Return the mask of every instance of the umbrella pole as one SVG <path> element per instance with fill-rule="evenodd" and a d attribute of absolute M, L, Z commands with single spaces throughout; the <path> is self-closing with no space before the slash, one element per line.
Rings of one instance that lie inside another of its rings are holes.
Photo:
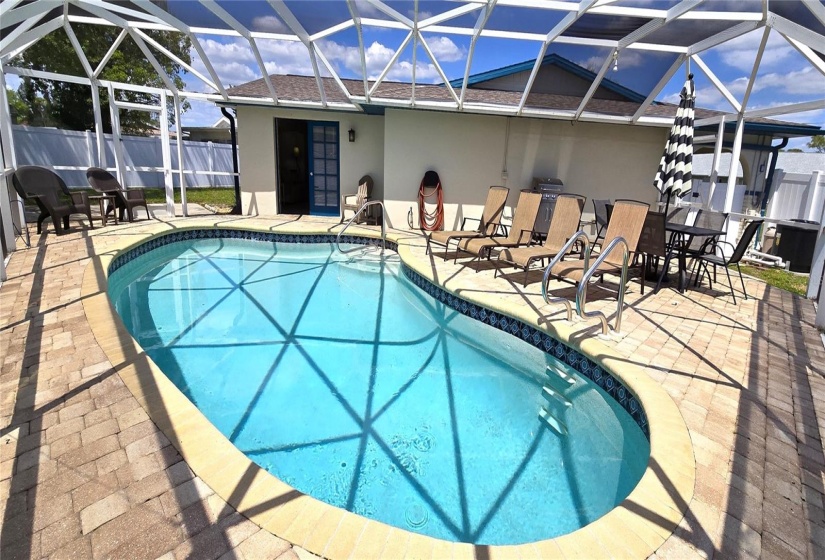
<path fill-rule="evenodd" d="M 670 200 L 671 198 L 671 192 L 673 192 L 669 189 L 667 193 L 667 196 L 665 210 L 664 214 L 665 216 L 665 220 L 667 220 L 668 213 Z"/>

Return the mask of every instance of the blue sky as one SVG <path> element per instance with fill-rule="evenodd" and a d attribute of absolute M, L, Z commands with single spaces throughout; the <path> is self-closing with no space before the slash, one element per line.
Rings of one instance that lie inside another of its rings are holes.
<path fill-rule="evenodd" d="M 825 77 L 815 69 L 781 36 L 772 31 L 748 107 L 756 108 L 808 101 L 822 97 L 825 86 Z M 701 54 L 703 59 L 738 100 L 742 99 L 763 31 L 758 30 Z M 198 35 L 203 47 L 225 85 L 236 85 L 260 78 L 261 72 L 245 39 L 214 35 Z M 617 71 L 608 71 L 608 78 L 646 96 L 676 57 L 671 54 L 626 49 L 621 53 Z M 481 37 L 477 43 L 470 74 L 536 58 L 539 52 L 540 42 Z M 495 8 L 486 29 L 546 34 L 563 16 L 563 12 L 502 6 Z M 303 43 L 271 40 L 257 40 L 268 74 L 312 74 L 309 57 Z M 314 1 L 287 0 L 286 4 L 310 34 L 351 18 L 346 3 L 340 0 Z M 424 32 L 424 37 L 449 80 L 463 77 L 470 44 L 468 36 Z M 360 78 L 361 70 L 356 31 L 351 28 L 326 37 L 318 44 L 341 77 Z M 405 31 L 365 26 L 364 35 L 368 73 L 371 78 L 377 77 L 401 45 L 406 35 Z M 248 29 L 278 33 L 290 32 L 268 3 L 260 1 L 218 1 Z M 169 10 L 191 26 L 229 28 L 226 24 L 196 1 L 169 0 Z M 611 52 L 608 48 L 553 44 L 549 50 L 596 72 Z M 731 105 L 694 64 L 698 107 L 731 111 Z M 183 116 L 183 124 L 190 126 L 210 125 L 220 118 L 220 113 L 210 102 L 192 102 L 192 109 Z M 419 45 L 416 54 L 416 80 L 420 83 L 438 83 L 442 80 L 424 49 Z M 634 22 L 615 17 L 593 16 L 579 22 L 583 31 L 594 25 L 604 26 L 619 36 L 626 34 L 626 26 L 633 26 Z M 652 42 L 668 40 L 673 33 L 709 33 L 699 28 L 715 25 L 701 22 L 677 22 L 645 40 Z M 387 80 L 409 81 L 412 75 L 413 47 L 410 43 L 388 74 Z M 708 0 L 703 9 L 760 10 L 762 2 L 751 0 Z M 438 0 L 419 0 L 419 21 L 461 5 Z M 687 72 L 683 67 L 658 96 L 659 101 L 676 102 Z M 825 126 L 825 110 L 774 117 Z M 618 4 L 666 9 L 678 0 L 619 0 Z M 361 17 L 391 19 L 365 0 L 355 0 Z M 466 27 L 473 27 L 478 12 L 472 12 L 442 24 Z M 408 0 L 386 2 L 401 14 L 412 17 L 414 3 Z M 187 90 L 204 92 L 213 91 L 192 74 L 186 74 Z M 206 75 L 206 69 L 193 50 L 193 65 Z M 803 147 L 806 140 L 796 140 L 790 146 Z M 684 45 L 694 41 L 686 38 Z"/>
<path fill-rule="evenodd" d="M 772 31 L 748 107 L 755 108 L 807 101 L 819 98 L 825 90 L 825 77 L 813 68 L 784 38 Z M 738 100 L 742 99 L 763 31 L 757 30 L 702 54 L 703 59 Z M 204 48 L 224 83 L 235 85 L 259 78 L 261 74 L 245 40 L 216 36 L 202 37 Z M 670 54 L 627 50 L 620 55 L 618 71 L 610 71 L 607 77 L 643 94 L 648 93 L 676 57 Z M 476 47 L 471 74 L 535 58 L 540 48 L 539 42 L 481 37 Z M 487 25 L 488 29 L 545 33 L 563 16 L 561 12 L 497 7 Z M 309 58 L 302 43 L 260 40 L 259 45 L 269 73 L 312 74 Z M 463 77 L 469 45 L 469 36 L 423 33 L 439 64 L 450 79 Z M 360 78 L 360 61 L 355 30 L 350 29 L 329 36 L 320 43 L 321 49 L 342 77 Z M 401 45 L 406 32 L 366 26 L 364 32 L 368 75 L 376 77 Z M 286 3 L 310 34 L 350 18 L 344 2 L 288 2 Z M 267 3 L 241 2 L 226 6 L 243 24 L 257 31 L 290 32 Z M 610 54 L 610 49 L 569 45 L 553 45 L 549 50 L 595 71 Z M 732 106 L 694 64 L 697 93 L 697 106 L 730 111 Z M 189 2 L 171 2 L 172 8 L 193 25 L 224 25 L 203 7 L 188 12 Z M 423 48 L 419 46 L 416 56 L 416 80 L 422 83 L 441 83 L 441 78 Z M 387 80 L 411 80 L 413 54 L 410 44 L 387 76 Z M 656 98 L 661 101 L 676 102 L 687 71 L 683 67 Z M 207 124 L 217 113 L 205 104 L 194 108 L 185 118 L 185 124 Z M 776 117 L 825 127 L 825 110 Z M 423 0 L 419 3 L 422 19 L 455 7 L 455 3 Z M 622 4 L 665 9 L 676 2 L 669 0 L 625 0 Z M 736 3 L 709 3 L 708 9 L 724 7 L 752 10 L 761 8 L 761 2 L 748 1 Z M 366 2 L 357 2 L 362 17 L 389 19 L 385 15 Z M 412 17 L 413 2 L 388 2 L 397 12 Z M 475 12 L 443 24 L 472 27 L 476 17 Z M 189 83 L 193 89 L 205 91 L 203 84 L 193 76 Z M 696 22 L 690 22 L 675 31 L 689 31 Z M 792 145 L 803 146 L 806 141 L 795 141 Z"/>

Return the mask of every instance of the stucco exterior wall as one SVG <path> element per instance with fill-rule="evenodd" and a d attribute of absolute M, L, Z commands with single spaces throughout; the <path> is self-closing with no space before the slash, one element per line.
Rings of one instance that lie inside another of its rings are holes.
<path fill-rule="evenodd" d="M 431 168 L 439 173 L 444 189 L 445 229 L 458 229 L 464 216 L 476 217 L 480 215 L 487 189 L 490 185 L 505 185 L 511 189 L 508 205 L 515 204 L 520 189 L 531 187 L 532 177 L 559 177 L 564 183 L 566 191 L 588 196 L 585 217 L 592 216 L 592 198 L 629 198 L 654 203 L 658 195 L 652 184 L 667 134 L 667 129 L 620 125 L 611 125 L 515 118 L 510 119 L 506 161 L 507 177 L 503 177 L 507 118 L 502 117 L 401 110 L 387 110 L 385 117 L 385 201 L 392 227 L 406 228 L 408 209 L 413 208 L 414 226 L 418 226 L 417 205 L 418 187 L 425 171 Z"/>
<path fill-rule="evenodd" d="M 277 178 L 275 150 L 275 118 L 283 118 L 338 122 L 340 138 L 340 182 L 342 194 L 355 193 L 358 179 L 366 174 L 371 175 L 375 183 L 373 196 L 383 198 L 384 174 L 384 125 L 382 117 L 357 114 L 275 108 L 265 108 L 242 106 L 237 108 L 239 130 L 244 130 L 239 136 L 239 156 L 242 198 L 242 210 L 244 214 L 273 215 L 277 213 Z M 348 140 L 348 131 L 351 127 L 356 132 L 356 140 L 352 144 Z"/>
<path fill-rule="evenodd" d="M 239 140 L 242 201 L 244 214 L 276 214 L 277 206 L 274 118 L 278 117 L 311 120 L 339 121 L 341 137 L 341 183 L 343 192 L 354 192 L 357 180 L 368 172 L 375 181 L 374 196 L 384 200 L 388 213 L 388 226 L 407 229 L 407 214 L 412 207 L 414 227 L 418 227 L 417 196 L 420 182 L 427 169 L 438 171 L 444 187 L 445 229 L 459 229 L 464 217 L 479 217 L 489 185 L 504 185 L 510 188 L 509 206 L 516 204 L 520 189 L 531 187 L 532 177 L 558 177 L 565 183 L 565 191 L 588 196 L 585 218 L 592 216 L 592 198 L 631 198 L 653 203 L 658 199 L 652 183 L 668 129 L 647 127 L 516 118 L 509 119 L 505 117 L 392 109 L 388 109 L 384 117 L 344 113 L 248 107 L 238 107 L 239 128 L 244 131 Z M 346 134 L 351 126 L 356 132 L 356 142 L 348 143 Z"/>

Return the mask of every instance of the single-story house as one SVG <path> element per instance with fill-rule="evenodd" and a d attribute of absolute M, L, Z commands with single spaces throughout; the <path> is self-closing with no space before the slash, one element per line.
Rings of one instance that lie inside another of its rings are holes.
<path fill-rule="evenodd" d="M 263 78 L 231 88 L 228 94 L 250 99 L 250 103 L 220 103 L 234 106 L 244 134 L 239 140 L 242 210 L 252 214 L 301 213 L 339 216 L 340 193 L 354 193 L 359 178 L 368 173 L 376 181 L 373 197 L 384 200 L 390 227 L 407 228 L 410 210 L 414 227 L 418 227 L 417 198 L 420 181 L 428 169 L 438 172 L 444 191 L 445 229 L 459 229 L 464 216 L 478 217 L 489 185 L 505 185 L 511 189 L 508 204 L 515 204 L 520 190 L 531 186 L 534 177 L 561 178 L 564 190 L 593 198 L 629 198 L 655 203 L 659 196 L 652 183 L 677 106 L 657 102 L 648 106 L 644 115 L 663 117 L 660 126 L 630 125 L 629 120 L 643 103 L 645 97 L 605 78 L 586 105 L 587 112 L 618 117 L 615 123 L 568 119 L 534 118 L 404 108 L 399 101 L 410 99 L 411 83 L 382 82 L 359 112 L 337 109 L 348 101 L 332 78 L 322 78 L 329 108 L 322 110 L 300 108 L 300 102 L 321 100 L 315 77 L 275 74 L 269 77 L 279 97 L 279 107 L 256 105 L 253 99 L 269 97 L 269 90 Z M 545 57 L 524 106 L 570 112 L 577 110 L 597 75 L 553 53 Z M 534 60 L 469 77 L 467 102 L 518 106 Z M 415 85 L 414 99 L 451 102 L 449 91 L 441 85 Z M 353 95 L 364 95 L 364 81 L 344 79 L 341 84 Z M 718 115 L 715 111 L 697 109 L 697 119 Z M 799 126 L 796 136 L 818 128 Z M 756 119 L 763 126 L 774 126 L 766 119 Z M 593 212 L 588 200 L 585 217 Z"/>

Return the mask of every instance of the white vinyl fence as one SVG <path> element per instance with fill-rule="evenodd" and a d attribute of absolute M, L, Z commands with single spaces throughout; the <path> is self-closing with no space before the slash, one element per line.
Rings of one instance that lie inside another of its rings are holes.
<path fill-rule="evenodd" d="M 97 156 L 96 134 L 91 131 L 74 131 L 16 125 L 12 127 L 18 165 L 37 165 L 55 168 L 70 188 L 89 187 L 84 171 L 87 167 L 96 166 L 114 168 L 115 164 L 111 135 L 105 135 L 107 166 L 101 166 Z M 207 142 L 184 141 L 183 146 L 186 187 L 234 186 L 231 145 Z M 124 160 L 127 170 L 124 186 L 156 188 L 164 188 L 163 173 L 146 168 L 162 168 L 162 149 L 160 137 L 145 137 L 123 136 Z M 178 169 L 177 145 L 176 140 L 172 140 L 172 169 Z M 177 173 L 173 173 L 175 188 L 179 187 Z M 78 169 L 60 169 L 64 167 L 72 167 Z"/>
<path fill-rule="evenodd" d="M 775 173 L 773 194 L 767 208 L 767 217 L 777 219 L 791 220 L 798 219 L 819 222 L 823 214 L 823 208 L 825 208 L 825 171 L 815 171 L 810 174 L 786 173 L 778 168 Z"/>

